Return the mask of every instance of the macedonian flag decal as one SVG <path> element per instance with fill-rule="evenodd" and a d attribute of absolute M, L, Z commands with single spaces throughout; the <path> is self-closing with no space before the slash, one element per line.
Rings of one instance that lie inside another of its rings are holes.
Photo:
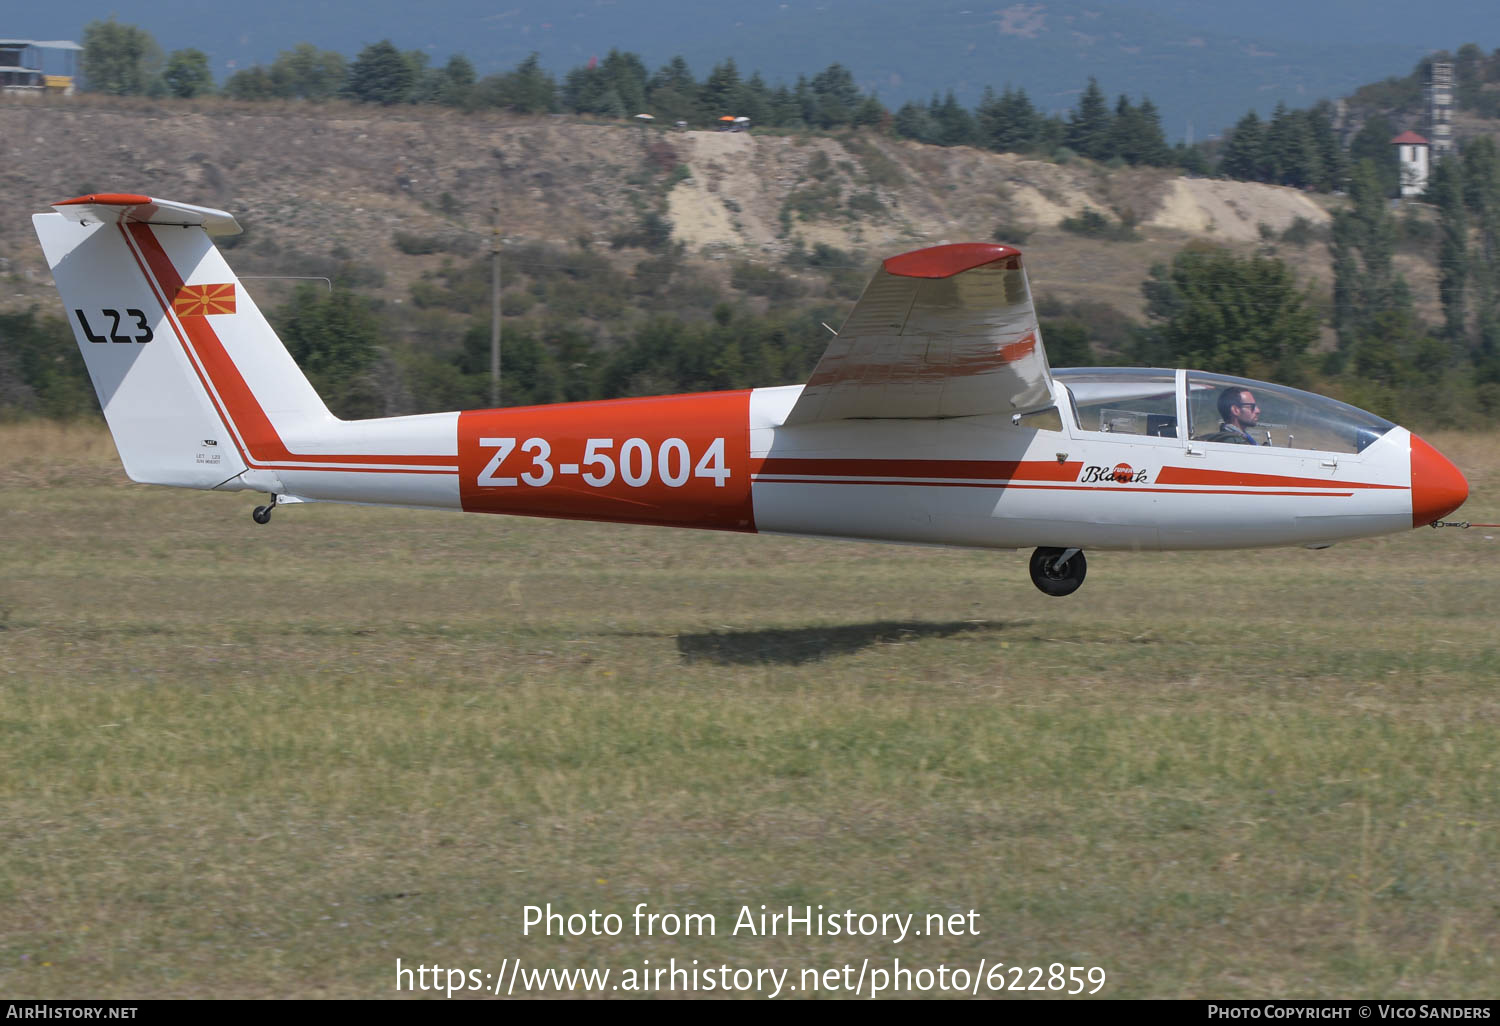
<path fill-rule="evenodd" d="M 235 286 L 232 282 L 224 284 L 184 285 L 176 294 L 173 301 L 173 307 L 178 316 L 198 316 L 228 314 L 234 314 L 236 309 Z"/>

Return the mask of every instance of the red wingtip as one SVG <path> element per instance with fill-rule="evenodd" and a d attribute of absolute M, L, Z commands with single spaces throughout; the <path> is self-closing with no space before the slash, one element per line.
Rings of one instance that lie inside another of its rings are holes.
<path fill-rule="evenodd" d="M 1468 483 L 1460 471 L 1436 449 L 1416 435 L 1412 435 L 1410 448 L 1412 515 L 1413 527 L 1421 527 L 1440 519 L 1463 504 L 1469 495 Z"/>
<path fill-rule="evenodd" d="M 922 278 L 946 278 L 982 266 L 1002 260 L 1015 261 L 1008 266 L 1019 267 L 1020 251 L 1012 247 L 996 244 L 960 243 L 925 248 L 889 258 L 883 262 L 884 270 L 893 275 Z"/>
<path fill-rule="evenodd" d="M 148 204 L 152 202 L 151 198 L 147 196 L 134 194 L 95 194 L 82 196 L 57 202 L 53 206 L 79 205 L 90 204 L 94 205 L 131 206 Z"/>

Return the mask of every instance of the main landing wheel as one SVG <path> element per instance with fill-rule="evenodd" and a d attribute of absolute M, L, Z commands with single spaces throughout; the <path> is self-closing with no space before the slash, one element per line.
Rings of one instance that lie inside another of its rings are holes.
<path fill-rule="evenodd" d="M 1065 596 L 1075 591 L 1081 586 L 1086 574 L 1086 560 L 1082 551 L 1076 548 L 1065 549 L 1052 547 L 1039 547 L 1033 553 L 1029 566 L 1032 580 L 1038 589 L 1050 596 Z"/>
<path fill-rule="evenodd" d="M 274 506 L 266 505 L 256 507 L 252 513 L 252 518 L 255 523 L 263 525 L 270 522 Z"/>

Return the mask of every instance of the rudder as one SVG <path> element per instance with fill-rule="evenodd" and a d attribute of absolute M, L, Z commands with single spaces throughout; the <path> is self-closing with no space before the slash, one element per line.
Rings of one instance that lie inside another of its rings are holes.
<path fill-rule="evenodd" d="M 79 198 L 54 205 L 58 212 L 32 218 L 68 317 L 128 475 L 138 482 L 209 489 L 227 485 L 255 463 L 248 455 L 256 441 L 276 435 L 276 431 L 332 422 L 332 417 L 212 243 L 209 234 L 239 229 L 225 212 L 136 196 L 111 195 Z"/>

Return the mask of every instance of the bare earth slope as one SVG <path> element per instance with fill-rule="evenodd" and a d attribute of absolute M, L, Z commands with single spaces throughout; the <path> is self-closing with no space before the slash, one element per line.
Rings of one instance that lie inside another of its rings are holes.
<path fill-rule="evenodd" d="M 90 191 L 141 192 L 230 209 L 250 232 L 232 259 L 238 269 L 262 273 L 300 273 L 308 259 L 343 253 L 383 269 L 387 297 L 402 299 L 410 282 L 445 258 L 404 254 L 393 244 L 396 231 L 448 239 L 456 252 L 483 245 L 492 203 L 507 241 L 604 242 L 651 210 L 664 211 L 691 255 L 777 261 L 797 243 L 827 243 L 874 258 L 941 242 L 1030 234 L 1027 247 L 1036 279 L 1070 298 L 1097 298 L 1134 312 L 1145 271 L 1193 237 L 1243 244 L 1257 239 L 1262 223 L 1279 232 L 1300 217 L 1318 225 L 1328 219 L 1322 207 L 1294 189 L 1180 178 L 1150 169 L 1105 170 L 1083 162 L 1060 165 L 964 148 L 943 149 L 867 134 L 836 138 L 660 130 L 558 117 L 531 118 L 418 108 L 73 101 L 0 103 L 0 150 L 10 202 L 0 221 L 0 272 L 10 271 L 0 310 L 51 303 L 50 284 L 27 219 L 56 200 Z M 1103 243 L 1057 230 L 1058 221 L 1088 209 L 1139 220 L 1143 242 Z M 1309 261 L 1327 263 L 1319 247 L 1311 247 Z"/>

